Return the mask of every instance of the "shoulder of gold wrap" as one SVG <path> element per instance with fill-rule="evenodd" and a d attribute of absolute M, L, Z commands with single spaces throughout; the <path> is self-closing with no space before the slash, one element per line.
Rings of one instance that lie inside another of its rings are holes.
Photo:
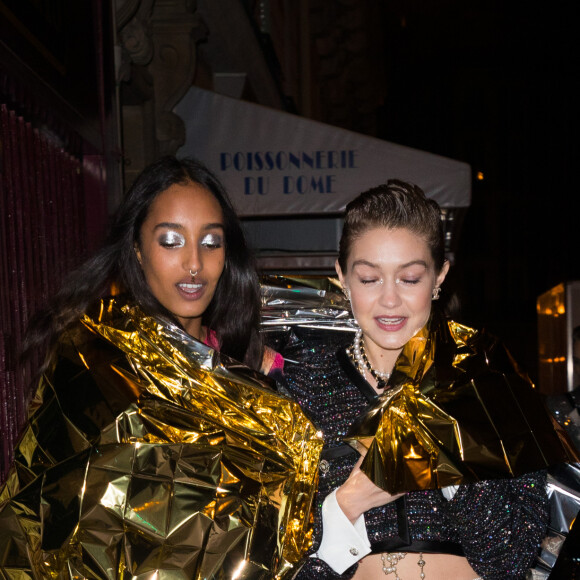
<path fill-rule="evenodd" d="M 466 346 L 469 341 L 475 336 L 477 335 L 479 331 L 462 324 L 456 322 L 452 320 L 448 320 L 447 322 L 449 330 L 455 342 L 459 346 Z"/>

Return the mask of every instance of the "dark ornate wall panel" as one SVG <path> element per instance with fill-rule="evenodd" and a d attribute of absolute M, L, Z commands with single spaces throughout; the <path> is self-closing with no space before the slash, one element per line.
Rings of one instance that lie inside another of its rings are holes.
<path fill-rule="evenodd" d="M 113 178 L 118 145 L 115 125 L 114 70 L 112 60 L 112 15 L 109 0 L 37 2 L 33 0 L 0 0 L 0 480 L 5 476 L 10 463 L 13 446 L 26 413 L 28 390 L 18 359 L 27 320 L 53 294 L 66 274 L 103 239 L 108 215 L 108 198 L 117 196 L 121 186 Z M 45 353 L 38 352 L 38 362 Z"/>
<path fill-rule="evenodd" d="M 378 135 L 378 111 L 386 95 L 385 57 L 381 17 L 382 3 L 378 0 L 286 0 L 282 1 L 262 0 L 245 0 L 249 12 L 255 20 L 257 27 L 269 41 L 263 43 L 265 47 L 272 47 L 279 65 L 277 71 L 273 69 L 288 100 L 293 103 L 298 114 L 329 124 L 368 135 Z"/>
<path fill-rule="evenodd" d="M 72 156 L 2 104 L 0 111 L 0 242 L 3 250 L 0 254 L 0 286 L 2 290 L 0 308 L 0 422 L 2 426 L 2 473 L 6 469 L 18 428 L 24 419 L 26 403 L 26 389 L 18 362 L 18 353 L 28 318 L 54 291 L 68 270 L 75 265 L 86 250 L 86 209 L 80 160 Z"/>

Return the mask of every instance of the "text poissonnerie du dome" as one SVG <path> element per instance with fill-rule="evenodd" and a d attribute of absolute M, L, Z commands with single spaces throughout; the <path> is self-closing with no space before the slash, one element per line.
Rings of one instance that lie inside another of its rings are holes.
<path fill-rule="evenodd" d="M 282 150 L 278 151 L 220 152 L 220 167 L 221 171 L 233 170 L 238 171 L 271 171 L 275 170 L 286 171 L 293 169 L 300 170 L 310 169 L 317 170 L 348 169 L 356 169 L 358 150 L 321 150 L 309 152 L 291 152 Z"/>

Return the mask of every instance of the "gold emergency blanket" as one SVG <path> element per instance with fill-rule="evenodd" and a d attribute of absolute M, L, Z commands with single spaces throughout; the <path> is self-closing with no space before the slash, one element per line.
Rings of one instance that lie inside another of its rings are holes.
<path fill-rule="evenodd" d="M 391 493 L 437 488 L 492 478 L 512 477 L 564 462 L 579 462 L 578 454 L 564 430 L 547 411 L 542 398 L 528 378 L 524 376 L 501 343 L 487 333 L 477 331 L 447 319 L 434 308 L 430 321 L 402 350 L 389 381 L 389 387 L 377 405 L 364 414 L 352 428 L 347 441 L 363 454 L 367 453 L 361 469 L 378 485 Z M 271 341 L 283 354 L 286 343 L 294 353 L 301 340 L 301 330 L 323 342 L 328 338 L 333 343 L 341 333 L 350 342 L 356 325 L 337 279 L 320 276 L 267 276 L 262 279 L 265 330 L 273 337 Z"/>
<path fill-rule="evenodd" d="M 31 406 L 29 422 L 16 450 L 14 466 L 0 495 L 0 578 L 262 579 L 291 577 L 309 546 L 311 531 L 310 508 L 316 485 L 321 439 L 298 405 L 273 390 L 271 381 L 194 340 L 169 322 L 147 317 L 137 308 L 107 299 L 94 316 L 89 316 L 60 339 L 54 364 L 43 376 Z"/>
<path fill-rule="evenodd" d="M 519 372 L 516 365 L 502 345 L 490 336 L 454 322 L 433 313 L 430 322 L 405 345 L 379 404 L 364 415 L 353 426 L 346 441 L 366 454 L 361 469 L 378 485 L 391 493 L 438 488 L 492 478 L 513 477 L 563 462 L 575 462 L 580 460 L 566 433 L 547 411 L 543 401 L 527 377 Z"/>

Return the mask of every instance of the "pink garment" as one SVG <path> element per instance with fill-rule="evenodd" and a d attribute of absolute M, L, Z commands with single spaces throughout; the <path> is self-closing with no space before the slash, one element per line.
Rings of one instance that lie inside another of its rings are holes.
<path fill-rule="evenodd" d="M 212 329 L 207 329 L 206 336 L 204 343 L 205 344 L 211 348 L 218 351 L 220 350 L 220 346 L 215 331 L 211 330 Z"/>
<path fill-rule="evenodd" d="M 270 373 L 271 372 L 275 370 L 283 370 L 284 366 L 284 359 L 280 353 L 276 352 L 274 360 L 270 369 Z"/>
<path fill-rule="evenodd" d="M 279 352 L 272 351 L 269 347 L 265 347 L 267 351 L 274 352 L 273 360 L 269 369 L 268 370 L 268 375 L 274 371 L 278 370 L 282 371 L 284 367 L 284 359 Z M 206 337 L 204 343 L 211 348 L 218 351 L 220 350 L 220 346 L 215 331 L 207 328 Z M 266 352 L 264 358 L 272 358 L 267 356 Z"/>

